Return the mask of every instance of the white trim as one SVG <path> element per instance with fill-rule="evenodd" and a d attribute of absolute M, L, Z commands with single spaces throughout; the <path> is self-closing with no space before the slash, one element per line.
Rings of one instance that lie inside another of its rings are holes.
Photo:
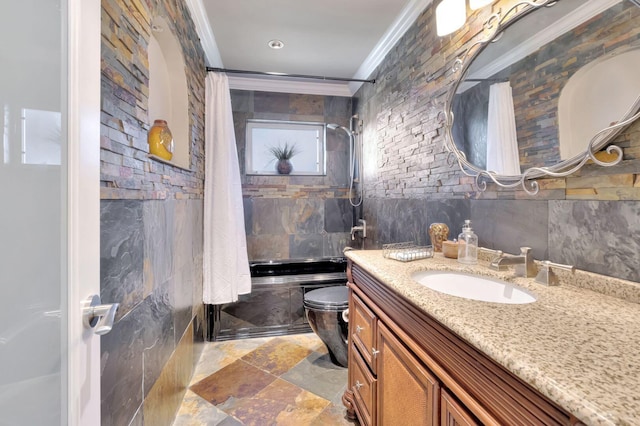
<path fill-rule="evenodd" d="M 100 424 L 100 338 L 83 327 L 81 312 L 81 302 L 90 294 L 99 294 L 100 287 L 99 272 L 100 253 L 99 248 L 100 114 L 100 36 L 101 2 L 97 0 L 68 0 L 67 73 L 68 148 L 67 183 L 67 215 L 62 217 L 67 223 L 67 285 L 68 290 L 67 305 L 67 345 L 68 351 L 66 372 L 68 381 L 67 396 L 67 408 L 68 424 L 74 426 Z"/>
<path fill-rule="evenodd" d="M 344 83 L 323 83 L 292 81 L 280 81 L 228 75 L 230 89 L 250 90 L 274 92 L 308 94 L 332 96 L 345 96 L 352 97 L 363 84 L 358 82 Z M 433 0 L 409 0 L 398 16 L 380 39 L 356 72 L 353 78 L 358 79 L 367 79 L 375 70 L 388 53 L 432 1 Z M 215 40 L 202 0 L 185 0 L 191 13 L 206 56 L 208 65 L 213 67 L 224 68 L 220 53 Z"/>
<path fill-rule="evenodd" d="M 231 74 L 227 74 L 229 82 L 230 89 L 273 92 L 305 94 L 331 96 L 339 96 L 350 97 L 354 94 L 349 90 L 347 83 L 302 81 L 292 81 L 288 80 L 238 76 Z"/>
<path fill-rule="evenodd" d="M 554 40 L 559 36 L 571 30 L 600 13 L 608 9 L 623 0 L 591 0 L 576 9 L 561 19 L 531 37 L 525 42 L 520 44 L 506 54 L 484 67 L 479 69 L 467 78 L 488 78 L 512 64 L 518 62 L 548 43 Z M 473 86 L 471 85 L 465 85 L 464 91 Z"/>
<path fill-rule="evenodd" d="M 352 78 L 357 79 L 368 79 L 389 52 L 395 45 L 432 1 L 433 0 L 410 0 L 403 9 L 360 66 Z M 350 92 L 354 95 L 363 83 L 359 82 L 351 82 L 349 85 Z"/>
<path fill-rule="evenodd" d="M 224 68 L 224 65 L 207 15 L 206 10 L 201 0 L 186 0 L 187 7 L 190 11 L 205 54 L 207 65 L 214 67 Z"/>

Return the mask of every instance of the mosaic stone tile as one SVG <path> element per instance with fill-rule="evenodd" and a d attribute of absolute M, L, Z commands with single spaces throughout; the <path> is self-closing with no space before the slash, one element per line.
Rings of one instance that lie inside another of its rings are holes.
<path fill-rule="evenodd" d="M 174 220 L 175 202 L 172 200 L 164 200 L 162 201 L 153 200 L 142 203 L 143 210 L 142 210 L 144 226 L 144 267 L 145 273 L 144 280 L 146 295 L 154 289 L 167 282 L 173 276 L 174 239 L 173 224 Z"/>
<path fill-rule="evenodd" d="M 291 302 L 289 289 L 284 289 L 275 289 L 268 291 L 262 291 L 254 289 L 250 294 L 240 295 L 238 301 L 233 303 L 227 304 L 222 307 L 223 312 L 227 315 L 227 320 L 232 320 L 233 324 L 221 321 L 221 328 L 230 327 L 232 330 L 235 324 L 240 327 L 239 321 L 250 325 L 275 326 L 288 323 L 290 319 L 289 316 L 289 310 Z"/>
<path fill-rule="evenodd" d="M 222 421 L 229 417 L 229 415 L 188 389 L 173 424 L 175 426 L 217 426 Z"/>
<path fill-rule="evenodd" d="M 140 417 L 142 413 L 143 390 L 141 384 L 144 379 L 143 370 L 143 352 L 144 344 L 141 335 L 141 322 L 138 308 L 118 322 L 111 332 L 101 337 L 101 369 L 102 377 L 100 385 L 102 398 L 101 411 L 101 425 L 110 425 L 127 424 L 136 415 L 136 411 L 140 409 Z"/>
<path fill-rule="evenodd" d="M 290 249 L 290 258 L 295 259 L 320 257 L 323 253 L 324 241 L 324 236 L 321 234 L 308 234 L 302 235 L 299 234 L 295 235 L 290 235 L 290 241 L 289 245 Z"/>
<path fill-rule="evenodd" d="M 283 380 L 278 379 L 261 391 L 254 397 L 235 401 L 224 410 L 247 425 L 254 425 L 258 426 L 275 425 L 283 426 L 288 425 L 301 425 L 310 424 L 331 402 Z"/>
<path fill-rule="evenodd" d="M 322 411 L 319 416 L 314 419 L 310 424 L 310 426 L 341 426 L 360 425 L 356 420 L 349 420 L 346 416 L 346 408 L 342 406 L 342 404 L 340 401 L 340 405 L 336 405 L 332 404 Z"/>
<path fill-rule="evenodd" d="M 298 386 L 331 401 L 338 393 L 343 390 L 348 377 L 348 370 L 332 363 L 328 354 L 313 353 L 280 377 Z"/>
<path fill-rule="evenodd" d="M 332 199 L 328 199 L 324 201 L 325 204 L 324 209 L 325 213 L 324 224 L 324 230 L 329 233 L 334 232 L 349 232 L 352 225 L 353 219 L 352 207 L 351 206 L 348 199 L 338 199 L 334 198 Z"/>
<path fill-rule="evenodd" d="M 348 154 L 347 152 L 336 150 L 326 152 L 326 168 L 327 180 L 331 186 L 346 187 L 350 184 Z"/>
<path fill-rule="evenodd" d="M 238 360 L 190 387 L 192 391 L 211 403 L 215 405 L 223 403 L 231 398 L 244 398 L 253 396 L 276 379 L 276 377 L 249 364 L 241 360 Z"/>
<path fill-rule="evenodd" d="M 285 352 L 290 355 L 278 358 L 288 358 L 292 361 L 291 353 L 309 354 L 298 364 L 291 362 L 288 371 L 294 371 L 301 379 L 305 374 L 299 366 L 305 364 L 315 373 L 305 381 L 314 381 L 313 375 L 319 376 L 322 370 L 332 376 L 338 367 L 330 363 L 324 343 L 313 333 L 276 337 L 258 338 L 206 343 L 194 374 L 192 390 L 187 390 L 174 422 L 174 426 L 214 425 L 219 426 L 266 425 L 286 425 L 291 424 L 300 425 L 337 426 L 358 424 L 347 421 L 345 417 L 346 411 L 342 404 L 341 397 L 347 385 L 347 379 L 345 374 L 341 384 L 336 383 L 332 392 L 327 392 L 328 399 L 294 383 L 284 377 L 287 373 L 280 379 L 262 372 L 274 379 L 259 390 L 256 386 L 252 391 L 230 395 L 221 402 L 211 402 L 204 399 L 200 391 L 196 392 L 196 387 L 205 388 L 204 393 L 213 390 L 205 383 L 214 383 L 220 379 L 229 380 L 235 377 L 241 388 L 247 380 L 246 369 L 232 364 L 243 363 L 240 358 L 251 354 L 256 361 L 264 361 L 270 351 L 280 355 Z M 249 374 L 249 381 L 254 381 Z"/>
<path fill-rule="evenodd" d="M 352 115 L 352 98 L 348 97 L 334 96 L 325 96 L 324 101 L 325 116 L 329 119 L 333 119 L 326 122 L 333 122 L 349 127 L 346 118 Z"/>
<path fill-rule="evenodd" d="M 286 259 L 290 258 L 289 252 L 290 236 L 286 234 L 281 234 L 279 235 L 253 235 L 247 237 L 248 256 L 250 261 L 269 260 Z"/>
<path fill-rule="evenodd" d="M 230 94 L 232 105 L 232 110 L 235 112 L 252 112 L 254 107 L 253 106 L 253 92 L 244 90 L 230 90 Z"/>
<path fill-rule="evenodd" d="M 269 340 L 269 338 L 254 338 L 228 341 L 223 342 L 207 343 L 204 348 L 200 357 L 198 364 L 195 369 L 191 384 L 197 383 L 210 375 L 231 364 L 243 356 L 259 347 Z"/>
<path fill-rule="evenodd" d="M 324 105 L 324 96 L 314 96 L 299 94 L 291 94 L 289 102 L 290 113 L 300 115 L 323 115 Z"/>
<path fill-rule="evenodd" d="M 289 114 L 289 96 L 288 94 L 272 92 L 262 92 L 256 91 L 254 94 L 254 112 L 258 113 L 259 112 L 274 114 Z"/>
<path fill-rule="evenodd" d="M 287 341 L 304 347 L 314 352 L 319 352 L 323 354 L 327 353 L 326 347 L 317 335 L 313 333 L 307 333 L 303 334 L 298 334 L 285 337 Z M 309 355 L 313 356 L 314 354 Z"/>
<path fill-rule="evenodd" d="M 139 304 L 145 297 L 143 285 L 144 255 L 144 239 L 143 206 L 141 202 L 126 200 L 103 200 L 100 204 L 100 266 L 101 296 L 103 300 L 116 301 L 121 304 L 116 316 L 116 323 Z"/>
<path fill-rule="evenodd" d="M 572 264 L 581 269 L 632 281 L 640 282 L 640 222 L 637 218 L 640 214 L 639 202 L 633 201 L 549 201 L 549 231 L 550 257 L 553 262 Z"/>
<path fill-rule="evenodd" d="M 479 245 L 488 248 L 498 248 L 508 253 L 519 254 L 521 246 L 527 246 L 532 248 L 534 259 L 548 259 L 548 202 L 544 200 L 506 200 L 496 203 L 491 200 L 471 200 L 471 214 L 472 226 L 479 239 Z M 460 231 L 456 230 L 456 236 Z"/>
<path fill-rule="evenodd" d="M 352 241 L 349 232 L 343 233 L 328 233 L 323 236 L 323 249 L 322 253 L 324 257 L 342 257 L 344 248 L 348 246 L 357 247 L 361 247 L 358 245 L 358 241 Z"/>
<path fill-rule="evenodd" d="M 278 376 L 284 373 L 297 364 L 310 354 L 310 350 L 302 346 L 291 343 L 283 339 L 275 338 L 243 357 L 242 360 L 256 367 Z"/>

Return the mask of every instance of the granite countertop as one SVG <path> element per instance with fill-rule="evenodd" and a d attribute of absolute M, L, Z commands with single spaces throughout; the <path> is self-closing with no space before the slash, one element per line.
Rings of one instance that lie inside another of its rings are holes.
<path fill-rule="evenodd" d="M 531 278 L 515 278 L 512 269 L 500 272 L 490 270 L 487 262 L 481 261 L 476 265 L 463 265 L 438 253 L 433 258 L 413 261 L 406 263 L 384 258 L 381 249 L 346 252 L 347 257 L 365 269 L 373 276 L 412 302 L 494 360 L 588 425 L 640 425 L 640 284 L 614 279 L 581 271 L 559 274 L 561 281 L 559 286 L 548 287 L 537 283 Z M 410 278 L 413 272 L 425 270 L 452 270 L 483 275 L 508 281 L 527 289 L 537 296 L 537 301 L 529 304 L 511 305 L 476 301 L 447 295 L 422 286 Z"/>

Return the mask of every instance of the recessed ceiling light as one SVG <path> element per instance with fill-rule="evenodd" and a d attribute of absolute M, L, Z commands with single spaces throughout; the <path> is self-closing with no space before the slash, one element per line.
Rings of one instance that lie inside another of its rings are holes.
<path fill-rule="evenodd" d="M 273 49 L 281 49 L 284 47 L 284 43 L 280 40 L 274 39 L 268 42 L 268 46 Z"/>

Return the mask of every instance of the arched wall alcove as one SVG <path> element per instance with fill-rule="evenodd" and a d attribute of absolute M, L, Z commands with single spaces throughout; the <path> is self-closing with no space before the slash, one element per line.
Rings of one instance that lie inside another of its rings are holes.
<path fill-rule="evenodd" d="M 157 17 L 152 21 L 152 31 L 148 48 L 149 70 L 149 83 L 148 112 L 150 125 L 157 119 L 166 120 L 173 136 L 174 142 L 174 149 L 173 156 L 170 162 L 182 168 L 190 169 L 190 149 L 188 99 L 188 89 L 185 71 L 185 63 L 180 44 L 163 18 Z"/>
<path fill-rule="evenodd" d="M 637 73 L 640 68 L 640 48 L 619 53 L 613 53 L 584 66 L 571 77 L 561 92 L 558 105 L 558 109 L 560 152 L 562 160 L 568 159 L 584 152 L 591 139 L 601 130 L 620 120 L 633 105 L 640 92 L 640 80 Z"/>

